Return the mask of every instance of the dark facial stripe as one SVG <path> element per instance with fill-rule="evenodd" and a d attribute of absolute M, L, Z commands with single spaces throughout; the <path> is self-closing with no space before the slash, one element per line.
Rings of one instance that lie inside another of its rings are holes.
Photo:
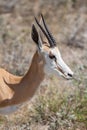
<path fill-rule="evenodd" d="M 64 71 L 59 67 L 57 67 L 60 72 L 64 75 Z"/>

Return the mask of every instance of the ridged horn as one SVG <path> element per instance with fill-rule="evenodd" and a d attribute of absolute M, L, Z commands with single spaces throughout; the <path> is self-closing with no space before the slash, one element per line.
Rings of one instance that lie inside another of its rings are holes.
<path fill-rule="evenodd" d="M 55 45 L 52 39 L 52 35 L 51 37 L 50 33 L 48 33 L 47 28 L 46 31 L 45 31 L 41 25 L 39 23 L 36 17 L 35 16 L 35 20 L 37 24 L 40 28 L 48 40 L 51 47 L 55 46 L 56 44 Z M 46 28 L 45 26 L 45 25 L 43 26 Z M 44 23 L 44 21 L 42 22 Z M 42 20 L 43 20 L 43 19 L 42 18 Z"/>
<path fill-rule="evenodd" d="M 47 33 L 51 40 L 51 44 L 50 42 L 51 46 L 56 46 L 56 44 L 55 39 L 54 39 L 52 34 L 49 30 L 44 19 L 43 15 L 41 13 L 41 15 L 45 29 L 46 29 Z"/>

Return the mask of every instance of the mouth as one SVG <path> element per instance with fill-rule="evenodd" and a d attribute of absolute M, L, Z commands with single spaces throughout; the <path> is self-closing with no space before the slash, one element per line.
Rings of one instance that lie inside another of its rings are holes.
<path fill-rule="evenodd" d="M 65 79 L 70 80 L 74 78 L 72 77 L 67 74 L 63 74 L 64 75 L 62 75 Z"/>
<path fill-rule="evenodd" d="M 73 74 L 68 73 L 64 72 L 60 66 L 57 66 L 57 70 L 60 72 L 62 77 L 68 80 L 69 80 L 73 78 Z"/>

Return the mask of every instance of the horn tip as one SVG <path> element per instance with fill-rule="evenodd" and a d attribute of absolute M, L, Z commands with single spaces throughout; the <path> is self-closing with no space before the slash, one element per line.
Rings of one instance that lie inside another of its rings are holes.
<path fill-rule="evenodd" d="M 43 16 L 42 12 L 41 14 L 40 14 L 42 18 Z"/>

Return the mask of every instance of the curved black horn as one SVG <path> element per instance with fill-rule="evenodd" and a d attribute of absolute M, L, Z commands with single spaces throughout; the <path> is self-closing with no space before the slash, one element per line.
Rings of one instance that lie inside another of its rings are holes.
<path fill-rule="evenodd" d="M 35 20 L 38 25 L 48 40 L 50 44 L 51 48 L 53 45 L 52 44 L 52 40 L 48 34 L 47 34 L 43 28 L 39 23 L 36 17 L 35 16 Z"/>
<path fill-rule="evenodd" d="M 43 15 L 41 13 L 41 15 L 43 22 L 45 28 L 52 42 L 51 43 L 50 42 L 51 46 L 56 46 L 56 43 L 54 38 L 53 37 L 52 32 L 51 34 L 45 22 Z"/>

